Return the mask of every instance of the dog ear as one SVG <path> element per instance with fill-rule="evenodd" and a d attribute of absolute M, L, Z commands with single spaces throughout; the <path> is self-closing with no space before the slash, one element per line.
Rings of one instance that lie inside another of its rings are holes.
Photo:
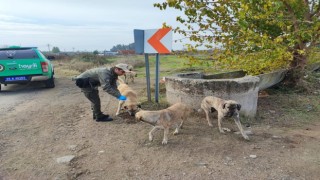
<path fill-rule="evenodd" d="M 241 107 L 241 105 L 239 104 L 237 104 L 237 110 L 240 111 Z"/>
<path fill-rule="evenodd" d="M 222 107 L 224 108 L 222 109 L 225 109 L 226 103 L 224 103 Z"/>
<path fill-rule="evenodd" d="M 214 112 L 217 110 L 213 107 L 210 108 L 212 114 Z"/>

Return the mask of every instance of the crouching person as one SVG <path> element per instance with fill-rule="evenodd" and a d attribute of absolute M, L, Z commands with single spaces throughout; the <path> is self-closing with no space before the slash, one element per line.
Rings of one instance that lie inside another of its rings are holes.
<path fill-rule="evenodd" d="M 103 67 L 90 69 L 84 72 L 76 77 L 76 84 L 81 90 L 84 94 L 87 99 L 91 102 L 91 107 L 93 115 L 93 119 L 97 121 L 110 121 L 114 120 L 107 114 L 103 114 L 101 111 L 101 104 L 98 87 L 101 86 L 104 91 L 120 100 L 126 101 L 126 97 L 120 94 L 119 90 L 117 88 L 117 84 L 116 84 L 118 77 L 123 75 L 128 71 L 128 65 L 121 63 L 111 67 Z"/>

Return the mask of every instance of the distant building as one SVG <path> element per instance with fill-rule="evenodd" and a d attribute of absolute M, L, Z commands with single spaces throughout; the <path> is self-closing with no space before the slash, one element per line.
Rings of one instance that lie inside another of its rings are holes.
<path fill-rule="evenodd" d="M 131 55 L 135 54 L 135 51 L 133 50 L 120 50 L 117 52 L 121 55 Z"/>
<path fill-rule="evenodd" d="M 118 52 L 105 51 L 103 52 L 104 56 L 113 56 L 118 55 Z"/>

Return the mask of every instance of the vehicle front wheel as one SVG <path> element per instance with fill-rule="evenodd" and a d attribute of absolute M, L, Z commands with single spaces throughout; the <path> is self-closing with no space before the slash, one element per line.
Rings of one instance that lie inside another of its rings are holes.
<path fill-rule="evenodd" d="M 55 86 L 54 79 L 53 75 L 51 78 L 45 81 L 45 84 L 46 88 L 54 88 Z"/>

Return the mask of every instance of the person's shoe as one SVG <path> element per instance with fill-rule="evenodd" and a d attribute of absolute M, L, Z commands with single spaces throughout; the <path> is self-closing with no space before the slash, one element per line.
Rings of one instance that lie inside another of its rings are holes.
<path fill-rule="evenodd" d="M 109 115 L 102 114 L 100 118 L 103 117 L 109 117 Z M 96 116 L 97 115 L 93 114 L 93 119 L 96 120 Z"/>
<path fill-rule="evenodd" d="M 106 115 L 96 118 L 97 123 L 98 122 L 102 122 L 113 121 L 113 118 L 112 118 L 107 115 Z"/>

